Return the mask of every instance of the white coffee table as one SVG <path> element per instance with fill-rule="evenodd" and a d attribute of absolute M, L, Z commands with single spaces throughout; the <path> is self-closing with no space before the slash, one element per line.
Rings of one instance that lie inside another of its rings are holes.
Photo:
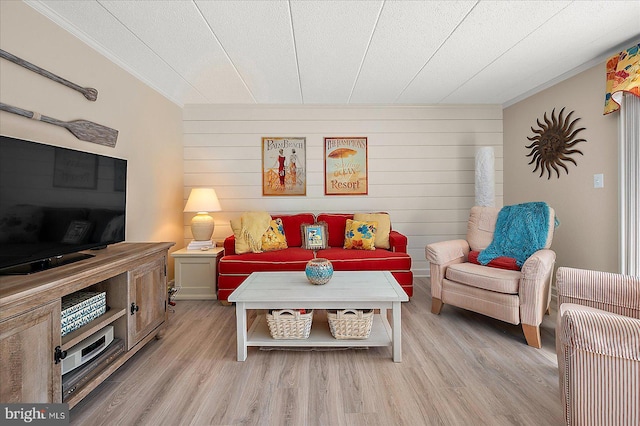
<path fill-rule="evenodd" d="M 237 361 L 245 361 L 247 357 L 247 347 L 252 346 L 285 347 L 359 347 L 392 346 L 393 361 L 401 363 L 401 302 L 408 301 L 408 296 L 389 271 L 336 271 L 328 284 L 318 286 L 310 284 L 303 272 L 262 272 L 252 273 L 227 299 L 236 303 L 237 337 Z M 247 309 L 296 309 L 298 308 L 315 309 L 379 309 L 380 313 L 375 315 L 369 339 L 338 340 L 332 337 L 327 322 L 318 323 L 314 320 L 309 338 L 296 340 L 279 340 L 271 338 L 265 316 L 260 314 L 247 331 Z M 387 309 L 392 310 L 392 324 L 388 322 Z"/>

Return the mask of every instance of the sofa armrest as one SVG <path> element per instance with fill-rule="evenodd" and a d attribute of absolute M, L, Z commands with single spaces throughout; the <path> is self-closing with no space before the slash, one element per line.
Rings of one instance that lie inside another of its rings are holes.
<path fill-rule="evenodd" d="M 520 311 L 521 323 L 537 327 L 541 324 L 545 313 L 548 310 L 551 298 L 551 284 L 556 256 L 555 252 L 549 249 L 543 249 L 535 252 L 524 263 L 521 270 L 521 276 L 519 286 Z"/>
<path fill-rule="evenodd" d="M 426 260 L 433 264 L 442 265 L 448 264 L 455 260 L 459 259 L 460 263 L 467 260 L 470 249 L 469 245 L 466 240 L 458 239 L 460 240 L 453 240 L 438 242 L 430 244 L 425 247 L 425 254 Z"/>
<path fill-rule="evenodd" d="M 390 250 L 394 252 L 398 252 L 405 253 L 407 252 L 407 237 L 399 232 L 394 230 L 390 230 L 389 236 Z"/>
<path fill-rule="evenodd" d="M 224 246 L 224 255 L 234 255 L 235 253 L 235 235 L 232 235 L 227 237 L 224 241 L 223 248 Z"/>
<path fill-rule="evenodd" d="M 556 285 L 558 294 L 558 306 L 564 303 L 573 303 L 592 307 L 610 312 L 635 318 L 640 318 L 640 277 L 629 276 L 606 272 L 564 267 L 559 267 L 557 273 Z"/>

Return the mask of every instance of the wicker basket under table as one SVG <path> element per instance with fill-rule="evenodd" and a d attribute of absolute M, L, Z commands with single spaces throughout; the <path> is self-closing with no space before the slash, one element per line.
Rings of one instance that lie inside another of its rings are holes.
<path fill-rule="evenodd" d="M 367 339 L 370 334 L 373 322 L 374 313 L 373 310 L 364 311 L 360 310 L 346 309 L 348 310 L 327 311 L 327 315 L 331 333 L 337 339 Z"/>
<path fill-rule="evenodd" d="M 313 317 L 313 309 L 306 313 L 301 313 L 296 310 L 275 310 L 266 314 L 267 323 L 272 337 L 279 340 L 300 339 L 305 339 L 309 338 Z"/>

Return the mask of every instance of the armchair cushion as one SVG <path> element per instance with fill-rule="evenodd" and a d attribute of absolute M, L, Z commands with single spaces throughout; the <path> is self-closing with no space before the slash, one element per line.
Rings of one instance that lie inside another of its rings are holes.
<path fill-rule="evenodd" d="M 513 271 L 496 268 L 488 268 L 484 266 L 471 263 L 460 263 L 451 265 L 447 268 L 445 277 L 449 280 L 470 286 L 500 293 L 511 294 L 518 294 L 521 275 L 520 271 Z"/>

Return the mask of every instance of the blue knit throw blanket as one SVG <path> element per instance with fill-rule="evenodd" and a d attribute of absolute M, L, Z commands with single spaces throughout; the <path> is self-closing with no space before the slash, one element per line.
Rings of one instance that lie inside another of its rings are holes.
<path fill-rule="evenodd" d="M 478 255 L 479 264 L 485 265 L 495 258 L 503 256 L 515 258 L 517 266 L 521 267 L 527 259 L 536 251 L 544 248 L 549 230 L 549 206 L 543 202 L 532 202 L 515 205 L 505 206 L 500 210 L 497 218 L 493 240 L 487 248 Z"/>

